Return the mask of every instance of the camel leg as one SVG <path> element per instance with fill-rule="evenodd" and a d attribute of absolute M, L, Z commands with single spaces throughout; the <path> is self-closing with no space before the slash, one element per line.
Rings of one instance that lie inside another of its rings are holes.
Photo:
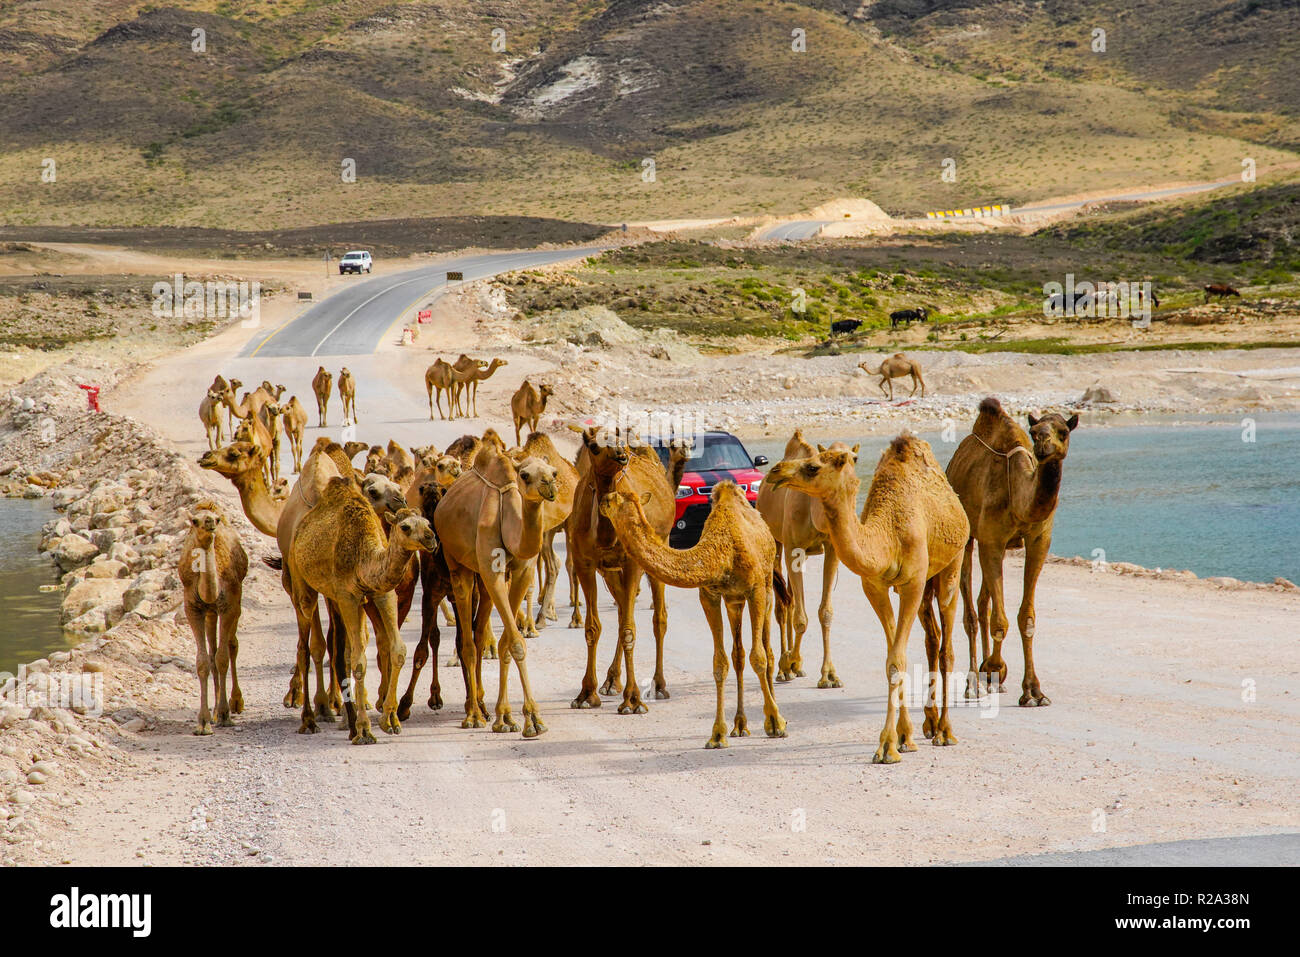
<path fill-rule="evenodd" d="M 364 615 L 361 603 L 354 596 L 344 595 L 340 601 L 331 603 L 332 614 L 336 617 L 335 628 L 335 645 L 342 660 L 340 683 L 345 705 L 348 709 L 350 728 L 354 730 L 349 739 L 354 744 L 375 744 L 376 740 L 371 729 L 368 709 L 365 705 L 364 668 L 358 666 L 358 659 L 363 661 L 366 644 L 364 638 Z"/>
<path fill-rule="evenodd" d="M 667 608 L 665 596 L 665 586 L 649 577 L 652 605 L 652 628 L 656 642 L 656 668 L 654 677 L 655 699 L 660 700 L 668 700 L 670 696 L 663 671 L 667 618 Z"/>
<path fill-rule="evenodd" d="M 571 703 L 571 708 L 597 708 L 601 706 L 601 698 L 597 690 L 596 669 L 596 654 L 602 628 L 596 604 L 596 576 L 595 569 L 591 567 L 578 568 L 578 579 L 586 606 L 586 612 L 584 626 L 587 649 L 587 664 L 579 694 Z"/>
<path fill-rule="evenodd" d="M 231 714 L 242 714 L 244 710 L 244 702 L 237 675 L 237 658 L 239 646 L 237 631 L 240 609 L 236 601 L 233 612 L 227 615 L 222 624 L 224 629 L 228 623 L 228 635 L 227 640 L 229 648 L 230 676 L 231 690 L 229 701 L 229 706 Z"/>
<path fill-rule="evenodd" d="M 216 707 L 216 725 L 222 727 L 231 727 L 235 724 L 231 718 L 227 689 L 227 672 L 230 661 L 228 639 L 224 617 L 214 613 L 208 616 L 209 650 L 213 665 L 212 670 L 215 688 Z"/>
<path fill-rule="evenodd" d="M 982 592 L 986 591 L 990 605 L 989 628 L 993 644 L 991 653 L 980 666 L 980 672 L 989 674 L 991 685 L 995 674 L 997 682 L 996 690 L 1000 691 L 1005 682 L 1007 669 L 1001 650 L 1008 628 L 1008 621 L 1005 611 L 1003 584 L 1003 571 L 1004 551 L 1002 547 L 980 545 L 978 550 L 982 576 Z"/>
<path fill-rule="evenodd" d="M 519 673 L 524 699 L 524 722 L 523 737 L 528 738 L 536 737 L 548 730 L 541 721 L 536 703 L 532 696 L 526 661 L 526 642 L 517 627 L 513 627 L 514 611 L 518 608 L 525 589 L 531 587 L 528 574 L 519 574 L 518 570 L 512 575 L 509 592 L 500 576 L 487 582 L 491 599 L 506 625 L 502 635 L 500 653 L 500 685 L 496 712 L 497 718 L 492 730 L 499 732 L 520 730 L 511 717 L 508 695 L 509 666 L 512 659 Z"/>
<path fill-rule="evenodd" d="M 965 698 L 979 698 L 980 688 L 976 646 L 978 623 L 972 592 L 972 561 L 975 542 L 972 537 L 967 542 L 963 552 L 960 573 L 960 586 L 963 614 L 963 625 L 968 639 L 969 651 L 969 661 L 966 681 Z"/>
<path fill-rule="evenodd" d="M 605 682 L 601 685 L 599 692 L 603 695 L 613 695 L 621 693 L 623 689 L 622 676 L 622 667 L 624 654 L 620 638 L 615 644 L 610 664 L 607 670 Z M 623 590 L 621 570 L 616 569 L 601 573 L 618 609 L 619 596 Z"/>
<path fill-rule="evenodd" d="M 409 720 L 411 707 L 416 686 L 419 677 L 429 658 L 429 624 L 427 618 L 422 623 L 421 634 L 414 653 L 412 674 L 406 690 L 398 701 L 397 716 L 401 721 Z M 436 665 L 433 670 L 434 680 L 438 678 Z"/>
<path fill-rule="evenodd" d="M 864 590 L 884 630 L 887 648 L 886 669 L 888 688 L 888 700 L 885 724 L 880 735 L 880 743 L 873 757 L 873 763 L 895 763 L 901 760 L 900 751 L 914 751 L 915 747 L 911 740 L 911 725 L 902 696 L 906 667 L 906 639 L 920 603 L 921 589 L 913 583 L 906 584 L 900 596 L 899 616 L 896 626 L 887 586 L 863 580 Z"/>
<path fill-rule="evenodd" d="M 768 737 L 787 737 L 786 722 L 780 714 L 776 703 L 770 665 L 770 618 L 768 606 L 771 600 L 771 587 L 765 583 L 762 588 L 749 598 L 752 634 L 750 664 L 758 680 L 764 703 L 764 730 Z"/>
<path fill-rule="evenodd" d="M 538 585 L 540 570 L 538 562 L 534 558 L 517 575 L 527 582 L 524 596 L 515 615 L 516 628 L 527 638 L 538 637 L 538 623 L 533 620 L 534 596 L 538 596 L 539 619 L 541 624 L 545 624 L 540 611 L 540 589 Z"/>
<path fill-rule="evenodd" d="M 196 670 L 200 685 L 200 705 L 194 735 L 209 735 L 213 733 L 212 720 L 209 706 L 208 687 L 208 679 L 212 669 L 212 661 L 209 653 L 207 639 L 206 614 L 197 610 L 187 601 L 185 605 L 185 613 L 194 635 L 196 646 Z"/>
<path fill-rule="evenodd" d="M 732 636 L 732 662 L 736 673 L 737 703 L 734 721 L 730 734 L 734 737 L 749 736 L 747 720 L 744 710 L 744 673 L 745 657 L 742 637 L 744 602 L 740 599 L 728 599 L 725 603 Z"/>
<path fill-rule="evenodd" d="M 805 673 L 802 664 L 802 639 L 808 627 L 808 618 L 806 608 L 804 569 L 808 558 L 804 555 L 803 560 L 790 562 L 792 605 L 791 609 L 792 627 L 792 647 L 788 661 L 784 680 L 788 681 L 796 677 L 804 677 Z"/>
<path fill-rule="evenodd" d="M 1022 640 L 1025 668 L 1020 706 L 1029 707 L 1050 705 L 1052 701 L 1042 692 L 1034 667 L 1032 649 L 1035 632 L 1035 612 L 1034 599 L 1037 581 L 1050 546 L 1050 535 L 1042 535 L 1034 539 L 1026 538 L 1025 547 L 1024 587 L 1017 621 Z"/>
<path fill-rule="evenodd" d="M 803 564 L 806 558 L 794 556 L 792 550 L 785 550 L 785 563 L 791 598 L 787 606 L 782 620 L 781 647 L 781 655 L 778 663 L 776 680 L 783 682 L 791 681 L 795 677 L 792 664 L 795 653 L 796 634 L 798 626 L 798 608 L 801 603 L 803 591 Z"/>
<path fill-rule="evenodd" d="M 723 628 L 721 602 L 720 596 L 706 594 L 705 590 L 700 590 L 699 595 L 701 605 L 713 636 L 714 647 L 713 666 L 713 673 L 716 689 L 716 707 L 715 718 L 710 738 L 705 745 L 706 749 L 728 748 L 729 744 L 727 740 L 727 725 L 725 719 L 725 684 L 727 673 L 728 661 L 723 642 Z"/>
<path fill-rule="evenodd" d="M 578 579 L 575 573 L 572 555 L 568 551 L 568 540 L 566 531 L 566 572 L 569 580 L 570 598 L 572 613 L 569 628 L 583 627 L 583 623 L 579 593 Z"/>
<path fill-rule="evenodd" d="M 389 734 L 400 734 L 401 726 L 397 713 L 397 699 L 396 694 L 397 680 L 405 660 L 406 651 L 398 630 L 397 619 L 397 598 L 395 592 L 391 591 L 372 597 L 371 602 L 378 610 L 383 627 L 375 627 L 375 636 L 381 668 L 381 676 L 377 701 L 381 714 L 380 729 Z"/>
<path fill-rule="evenodd" d="M 842 686 L 831 659 L 830 630 L 833 617 L 832 600 L 832 593 L 838 569 L 838 557 L 831 543 L 827 542 L 824 548 L 822 582 L 822 595 L 818 611 L 823 644 L 823 660 L 817 688 L 837 688 Z"/>
<path fill-rule="evenodd" d="M 546 622 L 558 620 L 554 605 L 554 597 L 558 576 L 559 565 L 554 548 L 554 541 L 559 531 L 557 527 L 545 533 L 540 557 L 545 572 L 542 593 L 535 622 L 538 627 L 544 627 Z"/>
<path fill-rule="evenodd" d="M 294 584 L 290 591 L 296 617 L 299 636 L 297 648 L 295 679 L 300 679 L 304 685 L 309 672 L 309 662 L 314 653 L 311 644 L 320 631 L 317 594 L 308 587 Z M 317 733 L 318 727 L 312 705 L 305 693 L 305 688 L 299 687 L 298 692 L 302 716 L 298 733 Z M 286 707 L 290 703 L 286 697 Z"/>
<path fill-rule="evenodd" d="M 949 715 L 949 708 L 954 692 L 952 687 L 954 658 L 952 636 L 956 616 L 958 583 L 960 578 L 962 561 L 959 557 L 935 577 L 936 593 L 938 599 L 941 634 L 939 659 L 942 677 L 942 692 L 943 696 L 937 730 L 931 742 L 938 747 L 956 744 L 958 740 L 952 730 Z"/>
<path fill-rule="evenodd" d="M 452 598 L 455 603 L 458 621 L 465 623 L 466 627 L 457 630 L 460 643 L 460 663 L 466 691 L 465 715 L 461 728 L 476 728 L 486 726 L 486 717 L 479 709 L 479 695 L 477 685 L 475 630 L 471 624 L 474 618 L 472 602 L 475 585 L 473 574 L 467 570 L 452 570 Z"/>
<path fill-rule="evenodd" d="M 434 420 L 434 410 L 433 391 L 432 387 L 427 386 L 426 389 L 429 407 L 430 421 Z"/>
<path fill-rule="evenodd" d="M 921 397 L 924 398 L 926 394 L 926 387 L 924 381 L 919 372 L 914 372 L 914 378 L 920 383 Z"/>
<path fill-rule="evenodd" d="M 619 714 L 644 714 L 649 710 L 642 700 L 640 689 L 635 678 L 634 659 L 636 632 L 634 613 L 642 571 L 631 563 L 625 565 L 620 580 L 621 587 L 616 597 L 618 610 L 619 646 L 622 652 L 627 675 L 623 687 L 623 699 L 618 708 Z"/>
<path fill-rule="evenodd" d="M 928 739 L 934 738 L 938 727 L 938 710 L 936 702 L 938 685 L 940 680 L 939 671 L 940 635 L 938 621 L 933 608 L 932 601 L 936 596 L 936 576 L 926 583 L 918 614 L 923 629 L 927 664 L 923 697 L 924 705 L 923 735 Z"/>
<path fill-rule="evenodd" d="M 309 624 L 309 644 L 308 648 L 316 676 L 316 690 L 310 707 L 314 705 L 317 719 L 334 722 L 336 711 L 342 708 L 341 694 L 335 676 L 331 670 L 329 677 L 329 687 L 325 686 L 325 654 L 331 647 L 323 632 L 316 604 L 314 604 L 311 612 Z M 331 616 L 329 628 L 334 629 L 336 624 Z M 303 680 L 305 685 L 307 676 L 305 670 Z"/>

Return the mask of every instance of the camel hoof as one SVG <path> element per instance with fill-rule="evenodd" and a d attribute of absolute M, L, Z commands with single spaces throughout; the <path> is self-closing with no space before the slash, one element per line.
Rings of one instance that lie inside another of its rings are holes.
<path fill-rule="evenodd" d="M 832 671 L 821 678 L 816 686 L 820 689 L 831 688 L 839 688 L 843 686 L 842 681 Z"/>
<path fill-rule="evenodd" d="M 750 732 L 746 726 L 737 725 L 730 731 L 730 736 L 735 737 L 750 736 Z"/>
<path fill-rule="evenodd" d="M 481 728 L 486 726 L 486 719 L 479 715 L 467 715 L 461 724 L 461 729 L 466 729 Z"/>
<path fill-rule="evenodd" d="M 233 714 L 242 714 L 244 710 L 244 702 L 241 694 L 236 694 L 231 697 L 229 704 L 230 712 Z"/>
<path fill-rule="evenodd" d="M 427 703 L 429 708 L 436 711 L 442 709 L 444 705 L 443 700 L 440 693 L 435 693 L 431 695 Z"/>
<path fill-rule="evenodd" d="M 535 714 L 526 714 L 523 735 L 524 738 L 532 738 L 537 737 L 543 734 L 548 730 L 545 724 L 541 721 L 539 716 Z"/>
<path fill-rule="evenodd" d="M 234 727 L 235 723 L 229 714 L 218 717 L 217 724 L 218 727 Z"/>
<path fill-rule="evenodd" d="M 872 763 L 877 764 L 892 764 L 901 762 L 901 757 L 897 749 L 893 747 L 887 748 L 882 747 L 873 756 Z"/>
<path fill-rule="evenodd" d="M 399 701 L 397 709 L 397 716 L 400 721 L 405 721 L 409 719 L 412 701 L 408 694 Z"/>
<path fill-rule="evenodd" d="M 898 750 L 903 753 L 909 753 L 917 751 L 917 747 L 910 737 L 905 739 L 898 745 Z"/>
<path fill-rule="evenodd" d="M 793 674 L 786 670 L 782 670 L 777 673 L 774 679 L 779 682 L 788 682 L 793 680 Z"/>
<path fill-rule="evenodd" d="M 492 731 L 496 733 L 517 732 L 521 729 L 514 723 L 509 714 L 498 717 L 492 726 Z"/>
<path fill-rule="evenodd" d="M 1024 694 L 1020 699 L 1019 703 L 1021 707 L 1045 707 L 1051 704 L 1050 698 L 1039 692 L 1036 696 L 1029 693 Z"/>
<path fill-rule="evenodd" d="M 784 718 L 776 717 L 766 717 L 764 723 L 764 730 L 768 737 L 779 738 L 783 738 L 787 737 L 787 727 Z"/>
<path fill-rule="evenodd" d="M 623 688 L 621 680 L 607 677 L 606 682 L 598 688 L 600 695 L 610 696 L 622 694 Z"/>
<path fill-rule="evenodd" d="M 619 705 L 618 714 L 644 714 L 648 712 L 648 708 L 642 702 L 638 701 L 633 705 L 626 701 Z"/>
<path fill-rule="evenodd" d="M 377 744 L 377 739 L 367 727 L 366 729 L 359 729 L 351 739 L 351 744 L 356 745 L 368 745 Z"/>
<path fill-rule="evenodd" d="M 482 658 L 486 660 L 494 660 L 498 657 L 496 645 L 494 644 L 485 647 Z"/>
<path fill-rule="evenodd" d="M 706 749 L 721 749 L 729 747 L 729 744 L 725 737 L 716 734 L 709 739 L 705 746 Z"/>
<path fill-rule="evenodd" d="M 319 728 L 314 721 L 304 721 L 300 726 L 297 732 L 299 734 L 315 734 L 319 732 Z"/>
<path fill-rule="evenodd" d="M 668 689 L 665 687 L 656 687 L 655 692 L 655 698 L 658 700 L 666 700 L 670 699 L 670 695 Z"/>
<path fill-rule="evenodd" d="M 214 734 L 212 725 L 210 721 L 206 722 L 200 722 L 196 727 L 193 734 L 197 736 L 206 736 Z"/>
<path fill-rule="evenodd" d="M 283 705 L 286 708 L 301 708 L 303 701 L 302 694 L 291 691 L 284 696 Z"/>
<path fill-rule="evenodd" d="M 935 734 L 932 740 L 932 744 L 937 747 L 954 745 L 958 743 L 956 736 L 949 730 L 945 731 L 942 730 Z"/>
<path fill-rule="evenodd" d="M 583 628 L 584 624 L 580 615 L 575 611 L 569 622 L 568 627 L 572 629 Z"/>
<path fill-rule="evenodd" d="M 570 707 L 576 709 L 588 709 L 601 707 L 602 703 L 599 696 L 596 692 L 592 692 L 585 694 L 581 694 L 571 702 Z"/>

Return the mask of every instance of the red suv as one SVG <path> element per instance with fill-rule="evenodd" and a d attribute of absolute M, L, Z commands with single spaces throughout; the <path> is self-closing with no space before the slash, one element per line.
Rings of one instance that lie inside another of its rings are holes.
<path fill-rule="evenodd" d="M 763 476 L 756 467 L 769 464 L 766 456 L 751 458 L 739 439 L 725 431 L 709 431 L 697 437 L 693 456 L 687 462 L 681 482 L 676 491 L 676 515 L 669 542 L 673 548 L 689 548 L 698 542 L 704 522 L 711 508 L 710 498 L 714 485 L 725 480 L 735 481 L 752 506 L 756 500 Z M 667 469 L 670 452 L 665 439 L 651 444 Z"/>

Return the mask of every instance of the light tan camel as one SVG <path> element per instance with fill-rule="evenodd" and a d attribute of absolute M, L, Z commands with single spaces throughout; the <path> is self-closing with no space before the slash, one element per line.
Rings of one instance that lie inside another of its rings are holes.
<path fill-rule="evenodd" d="M 714 638 L 713 672 L 717 695 L 715 720 L 706 748 L 728 747 L 724 708 L 727 657 L 724 645 L 722 607 L 725 602 L 733 640 L 732 655 L 737 684 L 737 708 L 730 736 L 749 736 L 744 707 L 744 656 L 742 615 L 748 605 L 751 622 L 750 665 L 758 679 L 764 702 L 764 729 L 769 737 L 786 737 L 786 725 L 777 706 L 768 665 L 771 658 L 769 611 L 773 589 L 785 598 L 785 585 L 776 569 L 776 543 L 768 529 L 732 481 L 718 483 L 711 494 L 711 508 L 696 546 L 681 551 L 667 546 L 645 516 L 641 503 L 618 490 L 601 498 L 600 513 L 611 520 L 619 540 L 652 578 L 680 588 L 698 588 L 700 601 Z"/>
<path fill-rule="evenodd" d="M 223 439 L 220 415 L 222 404 L 222 393 L 209 388 L 200 404 L 199 411 L 199 417 L 205 428 L 209 449 L 211 450 L 224 443 Z"/>
<path fill-rule="evenodd" d="M 806 492 L 822 501 L 830 537 L 839 559 L 857 575 L 886 635 L 887 717 L 873 761 L 879 764 L 900 761 L 899 752 L 916 750 L 904 697 L 907 641 L 918 611 L 924 631 L 930 677 L 923 730 L 936 746 L 956 743 L 948 715 L 952 660 L 951 638 L 963 549 L 970 530 L 960 502 L 943 475 L 927 442 L 904 432 L 880 456 L 860 519 L 854 518 L 859 481 L 855 473 L 855 455 L 847 450 L 825 450 L 813 457 L 779 462 L 769 472 L 765 482 Z M 896 622 L 889 594 L 891 587 L 900 595 Z M 941 711 L 934 705 L 940 673 L 943 697 Z M 932 602 L 937 598 L 941 624 L 935 620 Z"/>
<path fill-rule="evenodd" d="M 294 466 L 293 473 L 301 473 L 304 435 L 308 420 L 307 412 L 295 395 L 291 397 L 285 408 L 283 419 L 283 429 L 286 436 L 289 440 L 291 452 L 294 460 Z"/>
<path fill-rule="evenodd" d="M 280 455 L 281 443 L 280 438 L 281 420 L 286 410 L 275 400 L 262 404 L 257 416 L 268 433 L 265 437 L 269 443 L 269 462 L 272 484 L 278 481 L 280 477 Z"/>
<path fill-rule="evenodd" d="M 358 708 L 353 694 L 354 662 L 364 654 L 363 607 L 368 599 L 377 606 L 383 631 L 376 630 L 377 654 L 382 663 L 378 698 L 383 732 L 400 734 L 396 694 L 397 678 L 405 658 L 405 647 L 398 634 L 396 586 L 407 573 L 414 553 L 438 548 L 427 519 L 409 508 L 385 516 L 391 527 L 387 540 L 378 518 L 351 477 L 334 477 L 325 486 L 317 503 L 304 515 L 293 532 L 292 543 L 285 565 L 292 579 L 294 603 L 300 617 L 315 616 L 318 595 L 325 597 L 335 626 L 331 662 L 342 693 L 352 744 L 375 743 L 366 707 Z M 357 697 L 364 701 L 364 683 L 357 679 Z"/>
<path fill-rule="evenodd" d="M 511 398 L 511 407 L 516 435 L 516 445 L 520 445 L 520 433 L 523 426 L 528 425 L 530 432 L 536 432 L 540 418 L 544 412 L 548 398 L 553 394 L 552 386 L 544 384 L 538 390 L 526 378 Z"/>
<path fill-rule="evenodd" d="M 356 410 L 356 384 L 355 379 L 347 367 L 343 367 L 339 375 L 338 384 L 338 390 L 343 407 L 342 416 L 344 425 L 354 424 L 358 422 Z"/>
<path fill-rule="evenodd" d="M 385 456 L 389 474 L 394 475 L 404 468 L 415 469 L 416 461 L 412 453 L 390 438 L 385 451 Z"/>
<path fill-rule="evenodd" d="M 618 713 L 646 713 L 632 664 L 636 635 L 634 608 L 643 569 L 618 539 L 609 520 L 599 512 L 600 497 L 618 489 L 640 500 L 648 491 L 652 499 L 643 507 L 655 532 L 666 542 L 675 513 L 675 490 L 670 487 L 658 455 L 633 453 L 615 434 L 591 426 L 581 432 L 585 459 L 580 454 L 578 483 L 572 511 L 565 526 L 566 544 L 585 604 L 584 632 L 587 645 L 587 663 L 579 695 L 570 703 L 573 708 L 600 708 L 600 694 L 615 695 L 622 687 L 623 697 Z M 613 660 L 598 694 L 596 684 L 596 652 L 602 628 L 596 605 L 596 575 L 599 571 L 618 608 L 618 637 Z M 663 584 L 651 576 L 652 622 L 656 643 L 655 697 L 663 700 L 670 697 L 663 674 L 663 649 L 668 619 Z M 626 664 L 626 685 L 622 680 L 622 666 Z"/>
<path fill-rule="evenodd" d="M 322 364 L 312 380 L 312 389 L 318 405 L 319 427 L 327 427 L 327 416 L 328 404 L 332 388 L 333 375 L 325 370 Z"/>
<path fill-rule="evenodd" d="M 456 457 L 460 462 L 463 470 L 468 471 L 471 467 L 482 445 L 482 439 L 477 436 L 466 434 L 455 440 L 449 445 L 444 454 L 449 456 Z"/>
<path fill-rule="evenodd" d="M 516 614 L 529 580 L 526 572 L 542 547 L 543 504 L 556 498 L 556 469 L 539 459 L 526 459 L 516 466 L 491 442 L 485 442 L 471 469 L 446 491 L 433 516 L 447 565 L 461 633 L 460 660 L 466 691 L 464 728 L 485 726 L 487 713 L 483 702 L 481 666 L 490 627 L 488 615 L 480 615 L 482 627 L 473 627 L 473 593 L 482 586 L 502 622 L 499 685 L 493 732 L 519 731 L 512 718 L 508 695 L 509 665 L 514 659 L 523 688 L 524 737 L 531 738 L 546 732 L 531 691 L 526 662 L 526 644 L 516 625 Z"/>
<path fill-rule="evenodd" d="M 964 626 L 968 636 L 970 658 L 967 697 L 978 696 L 980 675 L 987 675 L 991 687 L 995 678 L 1000 691 L 1008 671 L 1000 650 L 1008 629 L 1003 588 L 1003 561 L 1007 547 L 1025 546 L 1024 585 L 1017 621 L 1025 660 L 1020 706 L 1047 706 L 1052 702 L 1042 691 L 1034 667 L 1032 651 L 1036 622 L 1034 599 L 1038 577 L 1049 551 L 1064 461 L 1068 453 L 1070 434 L 1078 425 L 1077 414 L 1067 419 L 1056 412 L 1038 418 L 1029 414 L 1029 435 L 1002 409 L 996 397 L 982 400 L 971 434 L 961 441 L 948 466 L 947 475 L 966 512 L 972 530 L 964 552 L 961 579 Z M 984 658 L 976 670 L 975 655 L 976 607 L 972 599 L 972 554 L 977 544 L 982 575 L 978 606 L 978 625 Z"/>
<path fill-rule="evenodd" d="M 859 362 L 859 367 L 871 375 L 878 375 L 882 377 L 878 386 L 885 394 L 885 386 L 888 382 L 888 398 L 891 402 L 894 398 L 892 383 L 893 378 L 902 378 L 910 375 L 912 379 L 912 391 L 908 395 L 914 395 L 919 384 L 921 396 L 925 397 L 925 386 L 921 373 L 921 366 L 918 361 L 906 358 L 902 353 L 897 353 L 883 360 L 878 368 L 872 369 L 867 362 Z"/>
<path fill-rule="evenodd" d="M 519 462 L 527 458 L 538 458 L 557 469 L 557 494 L 555 500 L 544 504 L 543 511 L 544 527 L 542 548 L 537 565 L 537 578 L 542 582 L 535 619 L 530 614 L 524 624 L 529 635 L 536 635 L 539 628 L 544 627 L 547 620 L 557 620 L 554 604 L 554 596 L 558 579 L 559 563 L 554 548 L 555 538 L 562 531 L 573 506 L 573 499 L 578 477 L 575 468 L 558 450 L 550 438 L 541 432 L 532 432 L 528 437 L 523 447 L 510 453 L 513 460 Z M 530 611 L 533 588 L 530 583 L 529 593 Z M 576 583 L 570 571 L 571 590 Z"/>
<path fill-rule="evenodd" d="M 433 412 L 436 403 L 439 414 L 443 419 L 454 419 L 458 413 L 454 400 L 457 394 L 455 390 L 468 381 L 478 367 L 463 372 L 440 358 L 426 369 L 425 378 L 426 391 L 429 399 L 430 420 L 434 418 Z M 448 411 L 444 414 L 440 404 L 444 391 L 448 399 Z"/>
<path fill-rule="evenodd" d="M 473 376 L 468 382 L 471 397 L 467 402 L 467 406 L 472 404 L 473 408 L 472 416 L 477 417 L 477 392 L 479 383 L 491 377 L 497 369 L 508 365 L 508 361 L 500 358 L 493 358 L 490 363 L 485 366 L 478 364 L 472 370 Z"/>
<path fill-rule="evenodd" d="M 820 500 L 789 487 L 774 487 L 765 481 L 760 487 L 756 507 L 777 542 L 778 554 L 783 555 L 792 599 L 781 618 L 781 655 L 777 666 L 778 680 L 789 681 L 804 675 L 801 653 L 802 639 L 808 626 L 804 585 L 804 568 L 809 555 L 823 554 L 822 592 L 818 613 L 823 645 L 823 655 L 818 688 L 842 687 L 831 658 L 830 631 L 833 618 L 832 593 L 839 565 Z M 788 461 L 812 457 L 819 451 L 806 442 L 800 429 L 796 429 L 786 446 L 782 461 Z M 859 447 L 836 442 L 829 448 L 850 452 L 856 458 Z"/>
<path fill-rule="evenodd" d="M 184 610 L 196 642 L 196 667 L 201 689 L 200 702 L 195 735 L 213 734 L 212 716 L 209 708 L 208 679 L 212 675 L 217 724 L 224 727 L 233 725 L 231 714 L 243 713 L 243 701 L 237 678 L 238 624 L 241 610 L 242 584 L 248 572 L 247 554 L 219 505 L 208 499 L 196 504 L 189 518 L 190 527 L 181 546 L 178 574 L 184 589 Z M 226 668 L 230 672 L 230 694 L 227 698 Z"/>
<path fill-rule="evenodd" d="M 236 379 L 228 381 L 218 374 L 208 388 L 208 392 L 212 392 L 222 395 L 228 387 L 233 391 L 242 387 L 242 382 Z M 233 412 L 227 407 L 227 431 L 233 432 Z"/>
<path fill-rule="evenodd" d="M 357 453 L 368 449 L 368 445 L 363 442 L 352 440 L 343 443 L 343 447 L 344 453 L 350 462 L 354 459 Z"/>

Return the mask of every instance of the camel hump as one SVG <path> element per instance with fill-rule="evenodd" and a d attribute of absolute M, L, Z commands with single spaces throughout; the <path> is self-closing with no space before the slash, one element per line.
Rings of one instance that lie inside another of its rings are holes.
<path fill-rule="evenodd" d="M 1004 411 L 999 400 L 993 396 L 988 396 L 981 401 L 978 408 L 980 414 L 988 415 L 997 417 L 1003 415 Z"/>

